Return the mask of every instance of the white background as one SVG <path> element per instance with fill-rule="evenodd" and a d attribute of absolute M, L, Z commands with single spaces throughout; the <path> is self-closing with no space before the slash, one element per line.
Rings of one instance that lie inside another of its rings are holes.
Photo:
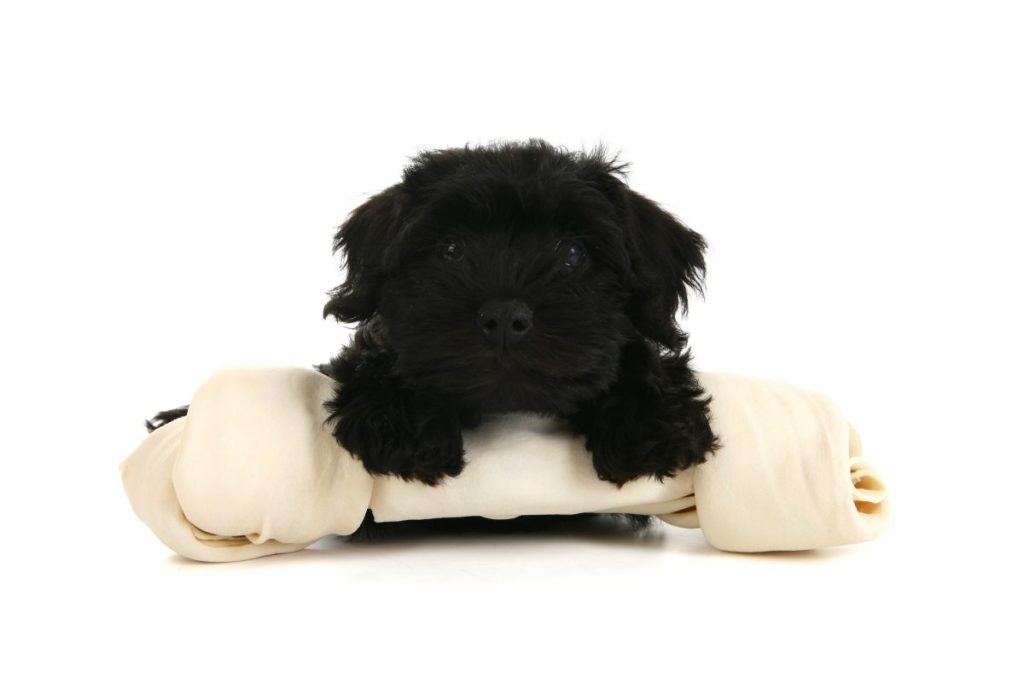
<path fill-rule="evenodd" d="M 1021 402 L 1020 317 L 1024 168 L 1021 15 L 1012 3 L 701 3 L 424 3 L 420 4 L 180 3 L 5 3 L 0 13 L 0 202 L 3 345 L 2 360 L 3 677 L 11 680 L 94 673 L 109 679 L 299 678 L 416 679 L 733 679 L 742 676 L 847 679 L 970 674 L 973 679 L 1020 679 Z M 710 241 L 708 291 L 688 321 L 698 367 L 777 378 L 823 390 L 843 404 L 894 496 L 894 523 L 886 537 L 864 545 L 793 555 L 740 556 L 716 552 L 696 532 L 664 527 L 644 539 L 597 533 L 485 539 L 432 538 L 356 547 L 332 541 L 299 555 L 217 567 L 174 558 L 134 516 L 120 487 L 117 465 L 143 437 L 142 418 L 185 402 L 203 377 L 224 364 L 310 364 L 327 359 L 346 340 L 347 330 L 320 317 L 325 291 L 341 280 L 329 243 L 334 228 L 358 202 L 396 181 L 405 159 L 421 149 L 530 136 L 573 147 L 605 142 L 632 163 L 631 186 L 665 205 Z"/>

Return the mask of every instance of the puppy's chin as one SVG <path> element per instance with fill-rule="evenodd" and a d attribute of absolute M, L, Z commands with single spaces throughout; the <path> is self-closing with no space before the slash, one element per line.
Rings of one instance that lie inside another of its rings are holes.
<path fill-rule="evenodd" d="M 547 384 L 534 382 L 524 378 L 512 378 L 507 375 L 485 386 L 473 400 L 475 407 L 484 413 L 527 412 L 546 414 L 560 414 L 573 411 L 577 403 L 592 393 L 596 395 L 599 391 L 582 389 L 571 395 L 560 389 L 555 389 Z"/>
<path fill-rule="evenodd" d="M 491 351 L 460 355 L 457 360 L 450 355 L 439 356 L 432 361 L 420 355 L 415 366 L 400 362 L 401 372 L 409 385 L 452 400 L 462 407 L 483 413 L 514 412 L 529 412 L 545 414 L 570 414 L 608 390 L 618 375 L 619 353 L 618 348 L 606 348 L 599 352 L 581 353 L 578 363 L 537 363 L 533 357 L 518 357 L 515 350 L 501 354 Z"/>

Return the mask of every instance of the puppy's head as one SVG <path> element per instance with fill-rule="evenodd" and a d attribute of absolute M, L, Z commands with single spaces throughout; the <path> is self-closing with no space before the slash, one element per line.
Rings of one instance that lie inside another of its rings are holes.
<path fill-rule="evenodd" d="M 409 385 L 428 388 L 455 401 L 487 410 L 567 411 L 607 389 L 617 376 L 620 350 L 627 341 L 643 337 L 670 351 L 679 351 L 687 339 L 676 323 L 676 311 L 687 303 L 687 289 L 699 289 L 704 271 L 704 240 L 651 201 L 625 186 L 621 165 L 597 152 L 571 153 L 538 141 L 426 152 L 415 158 L 404 172 L 403 181 L 370 198 L 350 215 L 335 237 L 335 249 L 345 252 L 347 278 L 332 294 L 323 312 L 347 323 L 379 318 L 397 355 L 396 370 Z"/>

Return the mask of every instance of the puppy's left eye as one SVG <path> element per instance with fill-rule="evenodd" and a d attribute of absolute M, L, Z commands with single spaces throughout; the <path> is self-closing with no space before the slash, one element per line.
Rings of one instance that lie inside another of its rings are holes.
<path fill-rule="evenodd" d="M 558 253 L 560 265 L 564 268 L 570 270 L 574 270 L 581 266 L 584 262 L 586 257 L 586 251 L 583 245 L 577 241 L 559 242 Z"/>
<path fill-rule="evenodd" d="M 464 245 L 460 241 L 449 239 L 441 242 L 437 245 L 436 250 L 437 255 L 443 260 L 453 262 L 462 258 L 464 250 Z"/>

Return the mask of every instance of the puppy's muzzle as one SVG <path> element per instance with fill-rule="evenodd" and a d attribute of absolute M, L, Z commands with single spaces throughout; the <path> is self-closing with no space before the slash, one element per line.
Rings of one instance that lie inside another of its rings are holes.
<path fill-rule="evenodd" d="M 529 332 L 533 325 L 533 311 L 523 302 L 519 300 L 498 300 L 492 299 L 484 304 L 478 311 L 477 322 L 485 338 L 492 343 L 507 346 L 515 344 L 522 340 Z"/>

